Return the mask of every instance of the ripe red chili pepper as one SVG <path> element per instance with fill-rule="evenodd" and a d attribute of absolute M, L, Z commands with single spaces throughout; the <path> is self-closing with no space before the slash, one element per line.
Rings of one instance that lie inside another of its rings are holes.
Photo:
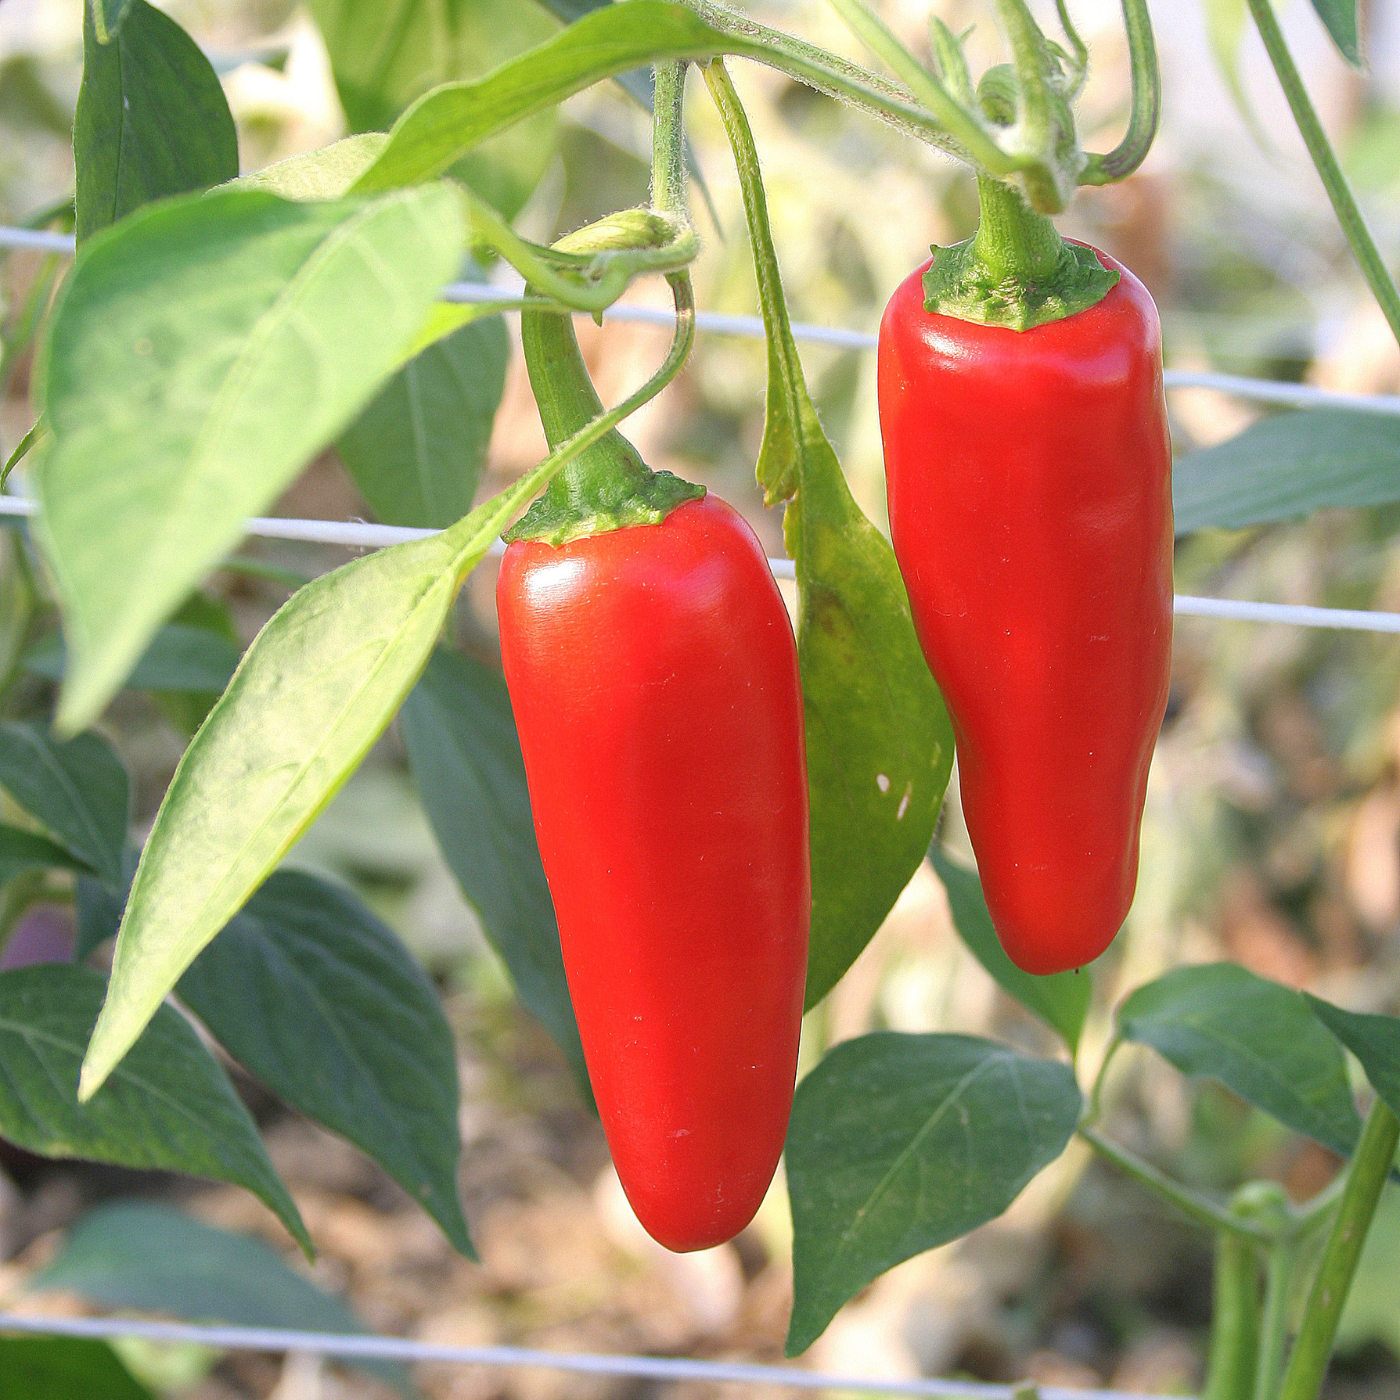
<path fill-rule="evenodd" d="M 922 267 L 898 288 L 885 311 L 879 336 L 878 387 L 892 537 L 926 658 L 944 693 L 955 728 L 963 807 L 990 913 L 1008 955 L 1029 973 L 1049 973 L 1082 965 L 1100 954 L 1120 929 L 1134 894 L 1147 771 L 1167 700 L 1172 622 L 1172 507 L 1158 316 L 1150 296 L 1129 271 L 1100 258 L 1121 280 L 1089 308 L 1023 331 L 929 312 Z"/>

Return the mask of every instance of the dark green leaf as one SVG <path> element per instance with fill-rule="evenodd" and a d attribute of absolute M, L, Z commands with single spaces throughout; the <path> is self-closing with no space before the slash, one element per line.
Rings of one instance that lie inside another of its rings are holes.
<path fill-rule="evenodd" d="M 104 42 L 95 23 L 104 0 L 93 0 L 85 9 L 83 78 L 74 119 L 77 237 L 80 242 L 151 200 L 211 187 L 239 174 L 236 129 L 218 78 L 203 52 L 175 21 L 143 0 L 129 0 L 118 32 Z"/>
<path fill-rule="evenodd" d="M 24 1282 L 27 1292 L 69 1291 L 106 1310 L 158 1313 L 194 1322 L 214 1322 L 245 1327 L 274 1327 L 339 1334 L 363 1334 L 366 1329 L 350 1307 L 291 1270 L 273 1250 L 259 1240 L 199 1223 L 179 1211 L 151 1202 L 125 1201 L 92 1210 L 74 1224 L 55 1259 Z M 362 1367 L 405 1390 L 406 1376 L 402 1366 L 369 1362 Z"/>
<path fill-rule="evenodd" d="M 1031 1178 L 1063 1151 L 1078 1122 L 1082 1100 L 1071 1069 L 1064 1064 L 1028 1057 L 996 1043 L 965 1036 L 879 1033 L 840 1043 L 798 1086 L 786 1148 L 787 1177 L 793 1216 L 794 1305 L 787 1346 L 789 1356 L 806 1350 L 845 1302 L 883 1272 L 910 1257 L 955 1239 L 1005 1211 Z"/>
<path fill-rule="evenodd" d="M 73 857 L 68 851 L 41 835 L 6 824 L 0 824 L 0 886 L 22 873 L 45 869 L 59 869 L 80 872 L 89 871 L 89 865 Z"/>
<path fill-rule="evenodd" d="M 1358 27 L 1358 0 L 1313 0 L 1313 6 L 1342 54 L 1354 67 L 1361 67 Z"/>
<path fill-rule="evenodd" d="M 129 786 L 125 769 L 107 741 L 95 733 L 83 733 L 65 742 L 56 742 L 45 728 L 36 724 L 0 723 L 0 785 L 61 844 L 105 879 L 114 882 L 120 878 L 122 849 L 125 842 L 129 811 Z"/>
<path fill-rule="evenodd" d="M 152 1393 L 136 1381 L 105 1342 L 77 1338 L 37 1337 L 0 1337 L 0 1400 L 92 1400 L 154 1400 Z"/>
<path fill-rule="evenodd" d="M 73 956 L 74 963 L 83 963 L 101 944 L 114 937 L 118 929 L 125 901 L 125 892 L 134 873 L 136 856 L 135 851 L 129 850 L 124 855 L 123 878 L 119 889 L 92 878 L 76 881 L 75 896 L 76 927 Z"/>
<path fill-rule="evenodd" d="M 1091 976 L 1082 971 L 1036 976 L 1024 972 L 1008 958 L 997 936 L 984 899 L 976 872 L 953 859 L 937 842 L 929 848 L 929 858 L 946 891 L 954 925 L 963 942 L 1003 990 L 1065 1039 L 1074 1055 L 1091 1000 L 1093 987 Z"/>
<path fill-rule="evenodd" d="M 1324 508 L 1375 506 L 1400 499 L 1400 437 L 1393 416 L 1320 408 L 1266 416 L 1234 438 L 1178 459 L 1173 468 L 1175 525 L 1178 536 L 1211 527 L 1236 528 L 1299 518 Z"/>
<path fill-rule="evenodd" d="M 1259 977 L 1232 963 L 1181 967 L 1131 993 L 1117 1008 L 1118 1029 L 1124 1040 L 1153 1047 L 1186 1076 L 1211 1078 L 1258 1108 L 1344 1157 L 1354 1148 L 1360 1129 L 1341 1049 L 1316 1018 L 1301 994 Z"/>
<path fill-rule="evenodd" d="M 395 936 L 357 897 L 307 873 L 276 871 L 200 955 L 177 984 L 177 993 L 235 1059 L 291 1106 L 348 1139 L 379 1163 L 439 1224 L 456 1249 L 474 1258 L 455 1183 L 460 1144 L 458 1117 L 460 1099 L 454 1043 L 434 986 Z"/>
<path fill-rule="evenodd" d="M 1351 1012 L 1305 993 L 1306 1001 L 1316 1015 L 1341 1043 L 1356 1056 L 1376 1092 L 1395 1113 L 1400 1114 L 1400 1018 Z"/>
<path fill-rule="evenodd" d="M 468 325 L 427 347 L 401 368 L 337 443 L 340 456 L 378 517 L 387 524 L 428 528 L 448 526 L 471 510 L 495 415 L 504 388 L 509 346 L 503 320 L 497 316 Z"/>
<path fill-rule="evenodd" d="M 231 188 L 150 205 L 84 244 L 52 316 L 37 376 L 55 438 L 34 476 L 43 507 L 39 535 L 58 585 L 71 664 L 56 721 L 68 731 L 98 715 L 167 617 L 243 534 L 246 522 L 279 494 L 310 457 L 338 435 L 403 360 L 439 292 L 459 269 L 465 237 L 459 191 L 438 184 L 371 201 L 291 204 L 259 190 Z"/>
<path fill-rule="evenodd" d="M 109 43 L 118 36 L 132 4 L 132 0 L 86 0 L 86 4 L 90 7 L 90 14 L 86 17 L 94 26 L 98 41 L 105 44 Z"/>
<path fill-rule="evenodd" d="M 568 1057 L 581 1086 L 587 1091 L 587 1073 L 567 986 L 554 911 L 536 843 L 522 755 L 504 679 L 496 672 L 463 656 L 438 649 L 401 711 L 399 725 L 419 792 L 447 862 L 479 916 L 486 933 L 509 970 L 523 1006 L 543 1024 Z"/>
<path fill-rule="evenodd" d="M 171 623 L 161 627 L 126 679 L 126 687 L 159 691 L 191 691 L 220 693 L 225 687 L 241 657 L 238 648 L 221 635 L 206 628 L 182 623 Z M 60 634 L 53 634 L 24 654 L 23 666 L 32 673 L 56 681 L 62 680 L 66 669 L 66 652 Z"/>
<path fill-rule="evenodd" d="M 224 1072 L 183 1017 L 169 1006 L 160 1006 L 145 1032 L 107 1082 L 85 1105 L 77 1103 L 78 1072 L 107 987 L 101 973 L 80 966 L 45 964 L 0 973 L 0 1127 L 0 1136 L 42 1156 L 83 1158 L 132 1167 L 176 1171 L 244 1186 L 265 1202 L 309 1253 L 311 1245 L 297 1209 L 268 1159 L 255 1125 Z"/>

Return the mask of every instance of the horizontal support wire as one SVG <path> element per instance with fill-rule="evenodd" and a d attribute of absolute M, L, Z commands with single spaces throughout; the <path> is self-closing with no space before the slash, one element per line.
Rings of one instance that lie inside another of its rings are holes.
<path fill-rule="evenodd" d="M 1251 401 L 1305 407 L 1335 407 L 1400 417 L 1400 396 L 1342 393 L 1313 386 L 1202 371 L 1167 370 L 1163 378 L 1167 390 L 1198 388 L 1211 389 Z M 797 340 L 841 349 L 868 350 L 876 348 L 878 338 L 872 333 L 796 322 L 791 328 Z M 0 225 L 0 247 L 73 254 L 74 235 Z M 488 303 L 523 295 L 523 283 L 456 282 L 443 288 L 441 300 L 457 303 Z M 709 333 L 763 339 L 765 332 L 759 316 L 697 312 L 696 328 Z M 616 304 L 604 312 L 604 319 L 669 327 L 675 323 L 672 309 L 631 304 Z"/>
<path fill-rule="evenodd" d="M 108 1318 L 22 1317 L 0 1313 L 0 1334 L 8 1332 L 101 1339 L 133 1337 L 159 1343 L 187 1343 L 225 1350 L 301 1353 L 331 1358 L 506 1367 L 536 1367 L 581 1374 L 624 1376 L 670 1381 L 774 1385 L 807 1390 L 833 1390 L 957 1400 L 1014 1400 L 1027 1394 L 1026 1384 L 999 1384 L 919 1378 L 859 1378 L 779 1366 L 632 1355 L 556 1352 L 508 1346 L 453 1346 L 398 1338 L 227 1326 L 205 1326 Z M 1161 1400 L 1139 1393 L 1040 1385 L 1029 1391 L 1040 1400 Z"/>
<path fill-rule="evenodd" d="M 1174 601 L 1176 615 L 1294 626 L 1400 634 L 1400 613 L 1365 610 L 1352 610 L 1180 595 Z M 434 530 L 381 525 L 370 523 L 264 517 L 245 521 L 246 534 L 256 537 L 372 549 L 377 549 L 424 538 L 439 532 Z M 28 517 L 37 514 L 37 502 L 27 497 L 0 496 L 0 517 Z M 768 565 L 778 579 L 794 579 L 794 561 L 785 558 L 769 558 Z M 497 539 L 487 551 L 489 557 L 499 557 L 504 551 L 504 543 Z"/>

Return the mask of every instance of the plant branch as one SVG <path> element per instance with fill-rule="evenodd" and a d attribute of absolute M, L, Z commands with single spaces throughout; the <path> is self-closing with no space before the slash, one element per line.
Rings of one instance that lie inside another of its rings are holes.
<path fill-rule="evenodd" d="M 1280 1400 L 1317 1400 L 1326 1372 L 1338 1324 L 1371 1222 L 1400 1143 L 1400 1121 L 1384 1101 L 1375 1099 L 1348 1171 L 1343 1195 L 1314 1278 L 1300 1330 L 1284 1376 Z"/>
<path fill-rule="evenodd" d="M 1266 1285 L 1253 1394 L 1255 1400 L 1273 1400 L 1282 1370 L 1288 1335 L 1288 1308 L 1296 1250 L 1295 1240 L 1284 1238 L 1275 1241 L 1268 1252 Z"/>
<path fill-rule="evenodd" d="M 683 114 L 685 83 L 685 63 L 671 60 L 654 66 L 653 141 L 651 200 L 654 209 L 674 217 L 680 223 L 689 226 Z"/>
<path fill-rule="evenodd" d="M 1249 7 L 1299 130 L 1351 248 L 1395 338 L 1400 342 L 1400 295 L 1378 249 L 1309 98 L 1269 0 L 1248 0 Z"/>
<path fill-rule="evenodd" d="M 1106 155 L 1090 153 L 1079 177 L 1079 184 L 1100 185 L 1121 180 L 1139 167 L 1146 156 L 1158 129 L 1161 105 L 1160 75 L 1152 27 L 1145 0 L 1122 0 L 1124 20 L 1128 36 L 1131 68 L 1132 104 L 1128 129 L 1120 143 Z"/>

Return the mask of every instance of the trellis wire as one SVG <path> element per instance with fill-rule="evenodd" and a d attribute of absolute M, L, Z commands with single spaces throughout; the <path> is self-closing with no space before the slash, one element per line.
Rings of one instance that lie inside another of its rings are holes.
<path fill-rule="evenodd" d="M 1248 400 L 1304 407 L 1338 407 L 1354 411 L 1400 416 L 1400 396 L 1341 393 L 1312 386 L 1210 372 L 1167 370 L 1163 378 L 1167 389 L 1207 388 Z M 797 322 L 791 327 L 797 340 L 842 349 L 865 350 L 874 349 L 878 341 L 873 333 Z M 0 225 L 0 246 L 68 254 L 74 253 L 75 241 L 71 234 Z M 442 300 L 459 303 L 489 303 L 505 297 L 518 297 L 523 289 L 521 284 L 457 282 L 443 288 Z M 710 333 L 763 339 L 764 325 L 758 316 L 697 312 L 696 328 Z M 671 326 L 675 315 L 667 308 L 618 303 L 604 312 L 605 320 Z"/>
<path fill-rule="evenodd" d="M 1174 604 L 1176 615 L 1294 626 L 1400 634 L 1400 613 L 1366 610 L 1352 610 L 1181 595 L 1175 595 Z M 245 533 L 256 537 L 375 549 L 421 539 L 437 533 L 433 530 L 355 522 L 263 517 L 246 520 Z M 37 502 L 27 497 L 0 496 L 0 516 L 31 516 L 37 513 Z M 786 558 L 770 558 L 767 563 L 777 579 L 795 578 L 794 561 Z M 505 548 L 499 539 L 490 548 L 487 555 L 498 558 Z"/>
<path fill-rule="evenodd" d="M 351 1335 L 231 1326 L 204 1326 L 108 1318 L 19 1317 L 0 1313 L 0 1334 L 8 1331 L 96 1339 L 134 1337 L 154 1342 L 195 1344 L 218 1349 L 299 1353 L 332 1358 L 507 1367 L 538 1367 L 575 1373 L 679 1381 L 770 1385 L 809 1390 L 834 1390 L 955 1400 L 1162 1400 L 1136 1392 L 1074 1389 L 1051 1385 L 1007 1384 L 929 1379 L 858 1378 L 778 1366 L 631 1355 L 557 1352 L 507 1346 L 456 1346 L 372 1335 Z"/>

